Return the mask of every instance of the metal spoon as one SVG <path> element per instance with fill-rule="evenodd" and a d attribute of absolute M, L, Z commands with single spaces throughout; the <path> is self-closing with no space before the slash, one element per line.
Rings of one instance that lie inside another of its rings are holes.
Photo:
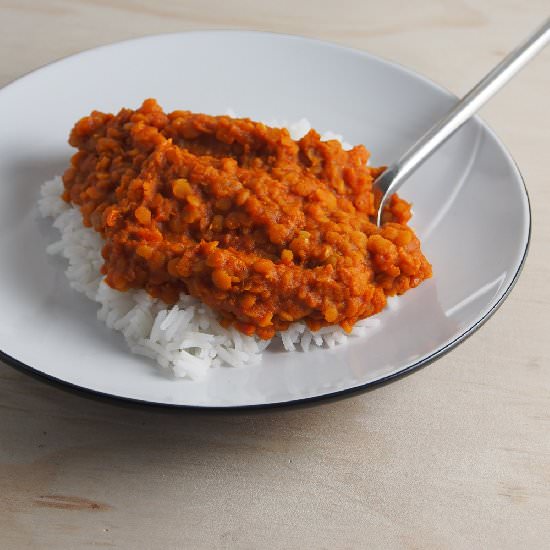
<path fill-rule="evenodd" d="M 527 40 L 516 48 L 495 67 L 476 85 L 439 121 L 426 132 L 416 143 L 395 162 L 388 167 L 374 182 L 374 187 L 381 191 L 382 196 L 377 215 L 377 225 L 381 226 L 382 209 L 392 194 L 396 192 L 410 175 L 455 132 L 490 98 L 513 76 L 550 42 L 550 18 L 548 18 Z"/>

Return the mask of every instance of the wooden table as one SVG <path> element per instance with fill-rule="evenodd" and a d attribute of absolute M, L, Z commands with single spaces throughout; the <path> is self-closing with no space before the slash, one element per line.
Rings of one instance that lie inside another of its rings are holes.
<path fill-rule="evenodd" d="M 548 548 L 550 544 L 550 174 L 550 52 L 548 48 L 484 109 L 482 115 L 507 144 L 527 179 L 535 222 L 527 267 L 513 293 L 491 321 L 455 351 L 419 372 L 364 394 L 312 407 L 223 414 L 123 407 L 114 402 L 97 402 L 51 387 L 0 364 L 0 548 L 69 549 L 87 547 L 144 548 Z M 342 0 L 338 2 L 293 1 L 138 1 L 0 0 L 1 85 L 44 63 L 87 48 L 135 36 L 196 28 L 233 27 L 269 30 L 308 35 L 362 48 L 410 67 L 461 94 L 549 13 L 548 0 L 460 1 Z"/>

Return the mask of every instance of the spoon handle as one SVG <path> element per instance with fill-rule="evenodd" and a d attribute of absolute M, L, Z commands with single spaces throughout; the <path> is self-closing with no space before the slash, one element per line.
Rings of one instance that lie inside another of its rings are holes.
<path fill-rule="evenodd" d="M 379 208 L 377 221 L 379 226 L 383 207 L 386 201 L 421 164 L 477 111 L 514 75 L 548 44 L 550 40 L 550 18 L 548 18 L 527 40 L 510 53 L 477 84 L 439 121 L 432 127 L 408 150 L 403 154 L 401 158 L 392 164 L 377 178 L 375 185 L 382 193 L 383 198 Z"/>

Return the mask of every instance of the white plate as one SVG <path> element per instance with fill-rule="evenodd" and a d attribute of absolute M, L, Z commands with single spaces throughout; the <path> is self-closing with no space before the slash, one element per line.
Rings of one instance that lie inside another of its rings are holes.
<path fill-rule="evenodd" d="M 527 194 L 516 165 L 496 136 L 480 120 L 472 120 L 433 157 L 404 187 L 401 195 L 414 203 L 413 225 L 434 268 L 434 278 L 398 299 L 399 308 L 380 313 L 382 325 L 367 337 L 350 339 L 348 344 L 333 350 L 317 350 L 309 353 L 266 351 L 261 366 L 241 369 L 216 368 L 203 383 L 165 378 L 149 360 L 130 354 L 120 333 L 112 333 L 96 319 L 96 305 L 70 289 L 60 262 L 45 255 L 46 246 L 56 235 L 38 216 L 36 206 L 41 182 L 63 172 L 71 153 L 66 137 L 75 120 L 93 110 L 116 111 L 123 106 L 136 108 L 145 97 L 156 97 L 166 110 L 181 108 L 213 114 L 222 113 L 229 107 L 245 117 L 293 121 L 305 117 L 320 131 L 330 130 L 342 134 L 348 142 L 365 144 L 373 153 L 372 164 L 388 164 L 449 108 L 456 98 L 429 81 L 405 69 L 362 52 L 305 38 L 254 32 L 212 31 L 153 36 L 94 49 L 45 66 L 0 90 L 0 348 L 5 362 L 86 390 L 132 400 L 177 406 L 230 407 L 289 403 L 365 387 L 423 365 L 451 349 L 472 332 L 501 304 L 519 275 L 527 251 L 530 229 L 530 214 Z"/>

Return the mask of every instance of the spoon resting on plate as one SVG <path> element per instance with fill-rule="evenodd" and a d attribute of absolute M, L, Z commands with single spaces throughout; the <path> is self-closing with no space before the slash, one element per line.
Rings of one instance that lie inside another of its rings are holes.
<path fill-rule="evenodd" d="M 389 199 L 401 186 L 410 175 L 437 149 L 468 120 L 502 87 L 525 65 L 550 42 L 550 17 L 542 25 L 495 67 L 477 84 L 440 120 L 433 126 L 395 162 L 390 165 L 374 182 L 374 188 L 382 194 L 377 213 L 376 222 L 380 227 L 383 209 Z"/>

